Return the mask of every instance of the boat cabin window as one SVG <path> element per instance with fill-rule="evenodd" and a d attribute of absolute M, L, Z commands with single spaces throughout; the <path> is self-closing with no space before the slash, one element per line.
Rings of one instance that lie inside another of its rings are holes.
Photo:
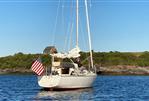
<path fill-rule="evenodd" d="M 63 62 L 60 64 L 62 68 L 74 68 L 74 65 L 71 63 L 67 62 Z"/>
<path fill-rule="evenodd" d="M 61 74 L 69 74 L 69 68 L 64 68 L 61 70 Z"/>

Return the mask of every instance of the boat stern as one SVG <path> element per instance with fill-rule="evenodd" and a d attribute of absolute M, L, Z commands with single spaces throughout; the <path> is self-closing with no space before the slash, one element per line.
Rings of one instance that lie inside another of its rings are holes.
<path fill-rule="evenodd" d="M 38 83 L 40 87 L 47 88 L 51 88 L 55 87 L 59 84 L 60 78 L 61 77 L 57 75 L 55 76 L 49 76 L 43 75 L 45 76 L 38 76 Z"/>

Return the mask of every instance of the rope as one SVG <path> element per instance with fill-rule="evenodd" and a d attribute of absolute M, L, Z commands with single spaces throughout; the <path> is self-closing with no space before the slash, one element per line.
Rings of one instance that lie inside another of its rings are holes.
<path fill-rule="evenodd" d="M 72 23 L 70 32 L 69 45 L 68 51 L 69 50 L 72 48 L 72 40 L 73 28 L 73 23 Z"/>
<path fill-rule="evenodd" d="M 67 33 L 66 31 L 65 37 L 64 50 L 65 51 L 67 51 L 66 47 L 67 47 L 68 40 L 68 36 L 70 28 L 70 22 L 68 25 Z"/>
<path fill-rule="evenodd" d="M 25 1 L 15 0 L 11 0 L 7 1 L 3 0 L 4 1 L 0 1 L 0 2 L 4 3 L 2 2 L 7 3 L 59 3 L 59 0 L 48 0 L 50 1 L 46 0 L 40 0 L 42 1 L 36 0 L 29 1 L 23 0 Z M 122 0 L 124 1 L 116 0 L 92 0 L 92 3 L 96 3 L 107 2 L 116 2 L 125 3 L 123 2 L 130 3 L 145 3 L 149 2 L 149 1 L 145 0 Z M 67 0 L 63 0 L 63 2 L 67 3 L 72 2 L 77 2 L 74 0 L 71 1 Z M 83 0 L 82 0 L 78 2 L 83 2 Z"/>
<path fill-rule="evenodd" d="M 52 31 L 53 36 L 52 40 L 53 38 L 52 42 L 52 45 L 55 45 L 55 40 L 56 30 L 58 19 L 59 10 L 60 6 L 60 0 L 59 0 L 58 5 L 56 12 L 56 18 L 53 31 L 53 33 Z"/>
<path fill-rule="evenodd" d="M 72 43 L 72 39 L 71 36 L 72 38 L 73 28 L 73 20 L 74 16 L 73 9 L 74 8 L 73 5 L 73 0 L 72 1 L 71 5 L 70 8 L 71 6 L 70 11 L 70 24 L 69 22 L 67 29 L 68 27 L 67 32 L 65 35 L 65 40 L 64 49 L 65 51 L 69 51 L 71 47 Z M 67 19 L 69 19 L 68 17 Z"/>

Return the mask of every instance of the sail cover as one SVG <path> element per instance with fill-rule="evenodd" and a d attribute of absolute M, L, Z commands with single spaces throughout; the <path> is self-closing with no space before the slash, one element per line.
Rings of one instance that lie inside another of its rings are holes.
<path fill-rule="evenodd" d="M 68 56 L 70 58 L 75 58 L 80 57 L 80 53 L 79 55 L 80 50 L 79 47 L 77 47 L 73 48 L 73 49 L 69 51 Z"/>
<path fill-rule="evenodd" d="M 50 55 L 58 58 L 75 58 L 80 57 L 80 53 L 79 55 L 80 50 L 79 47 L 76 46 L 76 47 L 71 50 L 67 53 L 58 53 L 52 54 Z"/>

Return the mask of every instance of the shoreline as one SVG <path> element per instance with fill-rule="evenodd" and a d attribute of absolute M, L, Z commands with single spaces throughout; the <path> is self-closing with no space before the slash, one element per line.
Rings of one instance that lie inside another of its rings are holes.
<path fill-rule="evenodd" d="M 106 67 L 97 67 L 97 74 L 100 75 L 142 75 L 146 76 L 145 75 L 149 76 L 149 67 L 145 67 L 129 66 L 108 66 Z M 34 74 L 31 69 L 21 68 L 0 68 L 0 75 L 5 74 Z"/>
<path fill-rule="evenodd" d="M 18 68 L 0 68 L 0 75 L 7 74 L 34 74 L 30 69 Z"/>
<path fill-rule="evenodd" d="M 97 69 L 97 74 L 102 75 L 149 75 L 149 67 L 145 67 L 133 66 L 122 66 L 118 65 L 120 66 L 113 66 L 101 67 Z"/>

